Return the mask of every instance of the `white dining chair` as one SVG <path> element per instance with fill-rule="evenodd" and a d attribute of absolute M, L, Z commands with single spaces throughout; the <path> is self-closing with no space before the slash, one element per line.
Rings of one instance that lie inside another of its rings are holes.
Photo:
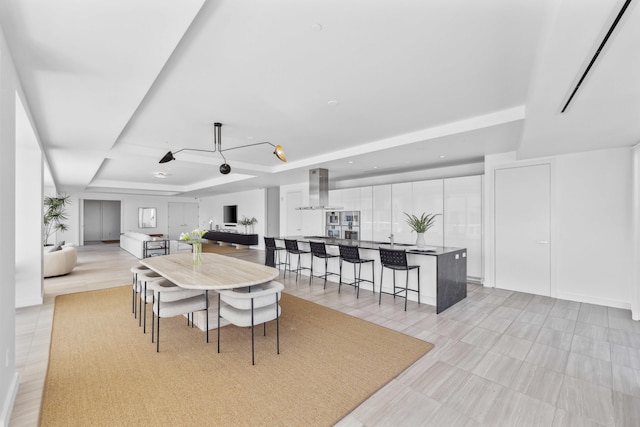
<path fill-rule="evenodd" d="M 159 352 L 160 330 L 160 318 L 174 317 L 180 315 L 187 315 L 187 322 L 189 325 L 189 316 L 198 311 L 206 311 L 206 342 L 209 342 L 208 311 L 209 306 L 208 295 L 208 291 L 181 288 L 172 282 L 166 280 L 152 282 L 147 287 L 153 291 L 154 297 L 152 319 L 152 342 L 156 342 L 156 351 Z M 191 317 L 191 324 L 193 327 L 193 317 Z"/>
<path fill-rule="evenodd" d="M 220 321 L 222 317 L 234 325 L 241 327 L 251 327 L 251 335 L 252 365 L 255 365 L 255 350 L 254 325 L 264 324 L 264 333 L 266 337 L 266 322 L 276 319 L 276 344 L 277 354 L 279 354 L 279 318 L 282 310 L 278 303 L 281 297 L 281 293 L 284 287 L 280 282 L 271 281 L 265 283 L 248 287 L 230 290 L 220 290 L 218 294 L 218 353 L 220 353 Z"/>

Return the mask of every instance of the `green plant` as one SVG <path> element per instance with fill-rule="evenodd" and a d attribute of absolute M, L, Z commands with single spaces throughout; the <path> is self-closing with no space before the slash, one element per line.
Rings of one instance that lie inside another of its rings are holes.
<path fill-rule="evenodd" d="M 237 223 L 240 225 L 247 226 L 256 224 L 258 222 L 256 218 L 254 217 L 248 218 L 243 216 L 241 220 Z"/>
<path fill-rule="evenodd" d="M 50 236 L 57 231 L 67 231 L 68 229 L 67 225 L 62 222 L 67 220 L 66 211 L 66 206 L 70 204 L 70 195 L 59 195 L 45 197 L 43 204 L 44 204 L 45 210 L 43 217 L 44 228 L 43 245 L 47 245 Z"/>
<path fill-rule="evenodd" d="M 430 214 L 424 213 L 419 217 L 410 214 L 404 213 L 407 217 L 406 221 L 412 229 L 418 233 L 424 233 L 434 225 L 436 216 L 441 214 Z"/>

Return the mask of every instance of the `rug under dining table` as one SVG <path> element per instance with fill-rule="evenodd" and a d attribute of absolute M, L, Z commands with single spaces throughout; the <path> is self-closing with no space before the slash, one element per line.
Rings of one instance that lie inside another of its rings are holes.
<path fill-rule="evenodd" d="M 276 354 L 274 321 L 268 324 L 266 338 L 262 334 L 262 326 L 256 328 L 256 365 L 251 365 L 250 329 L 227 326 L 221 329 L 221 354 L 216 353 L 216 330 L 210 331 L 210 343 L 205 343 L 205 334 L 201 329 L 189 327 L 184 316 L 162 319 L 161 351 L 157 354 L 149 332 L 145 335 L 131 313 L 131 286 L 65 295 L 56 297 L 49 363 L 41 412 L 41 425 L 172 425 L 332 425 L 346 415 L 368 397 L 432 348 L 432 344 L 287 294 L 282 295 L 280 326 L 280 355 Z"/>

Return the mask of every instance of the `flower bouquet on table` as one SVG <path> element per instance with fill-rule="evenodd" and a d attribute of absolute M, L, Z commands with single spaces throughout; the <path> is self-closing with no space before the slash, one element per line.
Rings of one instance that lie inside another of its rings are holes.
<path fill-rule="evenodd" d="M 201 254 L 202 252 L 202 238 L 206 232 L 206 230 L 195 229 L 187 233 L 181 233 L 180 240 L 188 242 L 192 244 L 193 260 L 193 265 L 200 265 L 202 262 Z"/>

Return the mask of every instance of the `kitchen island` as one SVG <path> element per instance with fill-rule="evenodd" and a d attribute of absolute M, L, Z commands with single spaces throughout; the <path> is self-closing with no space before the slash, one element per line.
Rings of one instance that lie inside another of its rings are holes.
<path fill-rule="evenodd" d="M 381 267 L 379 252 L 379 248 L 406 250 L 409 265 L 420 265 L 421 287 L 420 302 L 435 306 L 438 314 L 466 297 L 467 293 L 467 269 L 466 248 L 460 248 L 429 246 L 423 249 L 418 249 L 415 245 L 403 244 L 391 244 L 384 242 L 342 239 L 320 236 L 289 236 L 275 238 L 281 241 L 285 239 L 297 240 L 301 248 L 309 250 L 309 241 L 325 242 L 327 248 L 327 252 L 331 254 L 339 254 L 338 245 L 355 246 L 359 248 L 361 258 L 374 259 L 374 278 L 370 277 L 370 269 L 363 269 L 362 278 L 374 281 L 373 287 L 367 283 L 362 284 L 360 288 L 378 292 L 381 288 L 388 293 L 393 287 L 392 274 L 385 274 L 383 283 L 379 283 Z M 339 272 L 339 262 L 336 258 L 329 260 L 328 270 L 332 272 Z M 301 262 L 303 266 L 310 267 L 311 255 L 302 256 Z M 351 269 L 343 269 L 344 281 L 352 281 Z M 273 254 L 267 252 L 265 264 L 273 266 Z M 410 288 L 416 288 L 415 280 L 410 278 Z M 324 265 L 320 266 L 316 258 L 318 271 L 323 271 Z M 417 296 L 409 295 L 409 300 L 417 301 Z M 284 246 L 283 242 L 277 246 Z"/>

